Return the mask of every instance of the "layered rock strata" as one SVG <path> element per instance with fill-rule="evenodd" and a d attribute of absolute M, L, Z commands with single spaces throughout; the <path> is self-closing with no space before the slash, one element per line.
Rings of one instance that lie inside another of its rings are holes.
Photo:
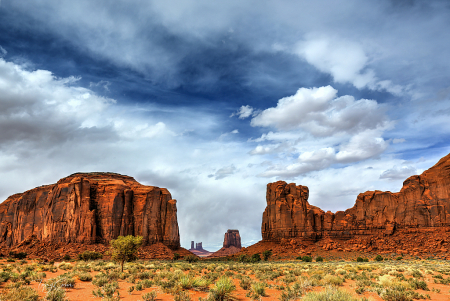
<path fill-rule="evenodd" d="M 51 243 L 78 243 L 83 244 L 106 243 L 120 235 L 139 235 L 144 237 L 144 245 L 149 245 L 160 242 L 173 249 L 180 248 L 180 243 L 176 203 L 167 189 L 142 185 L 130 177 L 113 173 L 76 173 L 62 179 L 55 184 L 38 187 L 22 193 L 10 196 L 7 200 L 0 204 L 0 246 L 9 247 L 17 246 L 31 237 L 40 241 L 45 241 Z"/>
<path fill-rule="evenodd" d="M 263 214 L 262 227 L 262 233 L 263 241 L 275 241 L 279 242 L 284 239 L 300 238 L 304 240 L 316 241 L 322 238 L 350 239 L 354 237 L 376 234 L 391 235 L 397 231 L 444 228 L 450 226 L 450 154 L 443 158 L 434 166 L 420 175 L 412 176 L 405 180 L 401 191 L 396 193 L 377 191 L 369 191 L 359 194 L 355 204 L 352 208 L 334 213 L 326 212 L 308 203 L 309 192 L 308 187 L 280 181 L 268 184 L 266 198 L 267 206 Z"/>

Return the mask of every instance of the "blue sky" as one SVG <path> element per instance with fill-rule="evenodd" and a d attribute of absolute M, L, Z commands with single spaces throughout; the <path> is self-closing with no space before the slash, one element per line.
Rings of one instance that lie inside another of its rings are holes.
<path fill-rule="evenodd" d="M 369 190 L 398 191 L 406 178 L 430 167 L 450 151 L 450 6 L 447 1 L 208 1 L 204 0 L 150 1 L 70 1 L 2 0 L 0 7 L 0 198 L 57 180 L 74 172 L 111 171 L 132 176 L 144 184 L 166 187 L 178 201 L 178 215 L 182 245 L 189 248 L 191 240 L 202 241 L 206 249 L 219 249 L 226 229 L 239 229 L 245 245 L 258 241 L 267 183 L 281 180 L 309 186 L 311 203 L 333 212 L 351 207 L 359 193 Z"/>

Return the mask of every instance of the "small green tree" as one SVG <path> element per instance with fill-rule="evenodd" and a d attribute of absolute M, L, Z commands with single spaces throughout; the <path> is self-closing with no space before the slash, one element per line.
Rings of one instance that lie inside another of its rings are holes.
<path fill-rule="evenodd" d="M 264 261 L 268 261 L 269 257 L 272 255 L 272 251 L 270 250 L 266 250 L 262 252 L 264 260 Z"/>
<path fill-rule="evenodd" d="M 125 237 L 120 235 L 117 239 L 110 241 L 111 248 L 112 254 L 112 259 L 117 262 L 121 263 L 121 269 L 123 273 L 124 261 L 132 261 L 138 259 L 136 254 L 143 241 L 143 236 L 135 236 L 129 235 Z"/>
<path fill-rule="evenodd" d="M 375 258 L 376 261 L 383 261 L 383 257 L 381 255 L 377 255 Z"/>
<path fill-rule="evenodd" d="M 253 254 L 250 260 L 251 262 L 255 263 L 261 261 L 261 257 L 260 254 L 256 253 L 257 254 Z"/>

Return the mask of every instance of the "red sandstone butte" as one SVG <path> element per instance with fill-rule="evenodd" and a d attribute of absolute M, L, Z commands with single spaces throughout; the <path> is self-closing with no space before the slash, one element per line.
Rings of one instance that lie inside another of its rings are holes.
<path fill-rule="evenodd" d="M 223 247 L 209 256 L 207 257 L 223 257 L 231 255 L 238 253 L 242 249 L 241 244 L 241 238 L 239 232 L 239 230 L 228 230 L 225 234 L 224 238 Z"/>
<path fill-rule="evenodd" d="M 307 202 L 309 193 L 308 187 L 280 181 L 267 185 L 267 206 L 263 214 L 262 229 L 263 242 L 279 242 L 283 240 L 296 238 L 307 241 L 317 241 L 323 238 L 340 239 L 348 239 L 383 235 L 388 237 L 399 231 L 403 233 L 426 231 L 436 231 L 450 227 L 450 153 L 428 170 L 419 175 L 412 176 L 405 180 L 401 191 L 396 193 L 377 191 L 369 191 L 359 194 L 353 207 L 344 211 L 339 211 L 334 214 L 330 212 L 325 212 L 319 208 L 311 205 Z"/>
<path fill-rule="evenodd" d="M 232 246 L 234 246 L 238 248 L 241 248 L 241 238 L 239 232 L 239 230 L 227 230 L 226 234 L 225 232 L 223 247 L 226 248 L 228 248 Z"/>
<path fill-rule="evenodd" d="M 37 187 L 28 191 L 10 196 L 7 200 L 0 204 L 0 246 L 10 248 L 19 245 L 26 240 L 34 239 L 43 242 L 47 242 L 52 244 L 65 243 L 89 244 L 100 243 L 106 244 L 120 235 L 139 235 L 144 237 L 144 245 L 161 243 L 172 249 L 180 248 L 180 243 L 176 203 L 167 189 L 142 185 L 131 177 L 113 173 L 75 173 L 60 180 L 55 184 Z"/>

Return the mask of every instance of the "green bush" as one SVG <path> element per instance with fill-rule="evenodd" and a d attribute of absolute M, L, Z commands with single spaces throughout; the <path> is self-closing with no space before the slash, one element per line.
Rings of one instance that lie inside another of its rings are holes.
<path fill-rule="evenodd" d="M 27 257 L 27 253 L 25 252 L 20 252 L 16 253 L 12 251 L 10 253 L 9 251 L 9 256 L 20 260 L 25 258 Z"/>
<path fill-rule="evenodd" d="M 315 260 L 317 262 L 323 262 L 324 261 L 323 257 L 319 256 L 317 256 Z"/>
<path fill-rule="evenodd" d="M 88 251 L 88 250 L 83 252 L 77 255 L 78 259 L 78 260 L 82 260 L 86 261 L 93 260 L 101 259 L 103 256 L 101 253 L 93 251 Z"/>
<path fill-rule="evenodd" d="M 384 260 L 382 256 L 381 255 L 377 255 L 374 259 L 376 260 L 374 261 L 383 261 Z"/>
<path fill-rule="evenodd" d="M 179 259 L 180 258 L 180 254 L 178 253 L 174 253 L 173 256 L 173 260 L 175 261 Z"/>
<path fill-rule="evenodd" d="M 262 261 L 261 260 L 260 254 L 256 253 L 258 254 L 253 254 L 250 260 L 250 261 L 254 263 Z"/>
<path fill-rule="evenodd" d="M 358 256 L 356 260 L 358 262 L 364 262 L 364 259 L 362 257 Z"/>
<path fill-rule="evenodd" d="M 266 296 L 266 294 L 265 290 L 266 286 L 265 283 L 261 282 L 256 282 L 251 285 L 251 287 L 250 291 L 248 295 L 254 300 L 258 300 L 262 297 Z"/>
<path fill-rule="evenodd" d="M 197 255 L 191 254 L 188 255 L 183 258 L 183 259 L 188 262 L 191 263 L 196 262 L 200 259 L 196 256 Z"/>
<path fill-rule="evenodd" d="M 264 261 L 268 261 L 269 257 L 272 255 L 272 251 L 270 250 L 264 250 L 266 251 L 262 251 L 264 252 L 262 253 Z"/>
<path fill-rule="evenodd" d="M 208 299 L 214 301 L 220 301 L 231 300 L 233 299 L 232 292 L 236 289 L 233 283 L 230 279 L 226 277 L 223 277 L 216 281 L 216 282 L 212 288 L 211 287 L 210 292 L 208 296 Z"/>
<path fill-rule="evenodd" d="M 244 262 L 242 263 L 246 262 L 249 262 L 250 260 L 249 256 L 245 254 L 241 254 L 240 256 L 239 254 L 238 261 L 240 262 Z"/>
<path fill-rule="evenodd" d="M 401 256 L 399 256 L 395 259 L 398 260 L 402 260 L 404 258 Z"/>
<path fill-rule="evenodd" d="M 310 256 L 306 255 L 304 256 L 300 259 L 304 262 L 312 262 L 312 257 Z"/>

